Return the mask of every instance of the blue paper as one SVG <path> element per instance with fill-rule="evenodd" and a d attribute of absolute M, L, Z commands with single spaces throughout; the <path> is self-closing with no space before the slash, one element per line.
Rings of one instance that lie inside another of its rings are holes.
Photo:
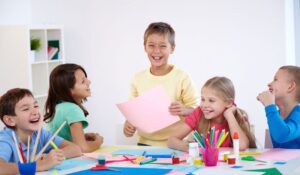
<path fill-rule="evenodd" d="M 282 165 L 287 163 L 285 162 L 274 162 L 274 164 Z"/>
<path fill-rule="evenodd" d="M 178 156 L 182 155 L 183 153 L 182 151 L 174 150 L 175 149 L 163 148 L 160 148 L 156 149 L 130 149 L 118 150 L 111 153 L 114 155 L 127 155 L 138 156 L 142 156 L 144 152 L 146 157 L 164 158 L 171 158 L 174 153 Z"/>
<path fill-rule="evenodd" d="M 144 151 L 145 150 L 135 149 L 126 149 L 122 150 L 118 150 L 111 153 L 114 155 L 125 155 L 138 156 L 142 156 Z"/>
<path fill-rule="evenodd" d="M 148 157 L 164 158 L 171 158 L 173 154 L 176 154 L 174 155 L 179 156 L 183 154 L 183 152 L 181 151 L 176 150 L 167 148 L 163 148 L 161 149 L 153 149 L 145 150 L 146 152 L 145 156 Z"/>
<path fill-rule="evenodd" d="M 167 169 L 171 169 L 175 171 L 186 173 L 186 174 L 189 173 L 193 172 L 199 169 L 199 166 L 195 166 L 183 165 L 168 165 L 152 164 L 145 164 L 147 165 L 143 165 L 143 167 L 152 168 L 158 168 Z"/>
<path fill-rule="evenodd" d="M 60 164 L 56 166 L 49 170 L 47 171 L 58 170 L 65 170 L 81 166 L 83 166 L 91 164 L 95 164 L 98 162 L 95 160 L 91 160 L 75 159 L 69 159 L 65 160 Z"/>
<path fill-rule="evenodd" d="M 112 167 L 113 169 L 117 169 L 121 171 L 122 172 L 117 171 L 105 170 L 100 170 L 96 171 L 88 169 L 88 170 L 79 171 L 79 172 L 72 173 L 69 175 L 95 175 L 99 174 L 104 175 L 121 175 L 119 174 L 126 175 L 163 175 L 168 173 L 173 170 L 172 169 L 168 169 L 150 168 L 146 168 L 122 167 Z"/>

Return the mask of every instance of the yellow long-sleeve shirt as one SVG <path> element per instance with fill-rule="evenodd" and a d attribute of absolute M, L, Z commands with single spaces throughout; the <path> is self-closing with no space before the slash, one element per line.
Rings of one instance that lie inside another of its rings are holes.
<path fill-rule="evenodd" d="M 150 73 L 150 68 L 137 73 L 132 80 L 131 89 L 130 99 L 137 97 L 148 91 L 156 86 L 161 85 L 165 88 L 166 92 L 169 97 L 171 101 L 177 101 L 181 103 L 185 107 L 190 107 L 195 108 L 199 103 L 198 93 L 197 92 L 189 75 L 185 72 L 179 69 L 172 64 L 172 69 L 169 73 L 163 76 L 156 76 Z M 170 136 L 173 125 L 156 132 L 152 133 L 145 133 L 138 130 L 139 137 L 139 143 L 156 146 L 166 146 L 167 139 Z"/>

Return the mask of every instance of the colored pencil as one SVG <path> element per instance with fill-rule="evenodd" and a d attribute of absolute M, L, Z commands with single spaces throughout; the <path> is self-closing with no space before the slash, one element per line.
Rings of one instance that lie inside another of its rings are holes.
<path fill-rule="evenodd" d="M 124 158 L 129 161 L 133 164 L 134 164 L 134 161 L 132 161 L 136 159 L 131 159 L 125 155 L 123 155 Z"/>
<path fill-rule="evenodd" d="M 54 134 L 52 136 L 41 150 L 37 155 L 35 159 L 36 160 L 37 160 L 41 157 L 43 153 L 50 143 L 52 140 L 53 142 L 53 140 L 57 135 L 58 133 L 63 127 L 66 123 L 66 121 L 64 121 Z"/>
<path fill-rule="evenodd" d="M 31 158 L 31 162 L 34 162 L 35 161 L 35 157 L 37 146 L 39 142 L 40 134 L 41 134 L 42 126 L 40 126 L 37 133 L 37 138 L 36 136 L 35 142 L 32 153 Z"/>
<path fill-rule="evenodd" d="M 20 149 L 21 155 L 22 158 L 24 163 L 26 163 L 27 162 L 25 156 L 24 151 L 22 146 L 22 142 L 19 142 Z"/>
<path fill-rule="evenodd" d="M 21 157 L 21 154 L 17 143 L 18 143 L 16 139 L 15 133 L 13 132 L 12 131 L 13 138 L 17 152 L 18 157 L 21 163 L 24 163 Z"/>
<path fill-rule="evenodd" d="M 32 137 L 28 136 L 27 149 L 27 156 L 26 157 L 27 163 L 30 163 L 30 138 Z"/>

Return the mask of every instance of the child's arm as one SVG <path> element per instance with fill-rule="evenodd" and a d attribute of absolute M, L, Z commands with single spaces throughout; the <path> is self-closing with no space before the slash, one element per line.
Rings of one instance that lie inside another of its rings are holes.
<path fill-rule="evenodd" d="M 172 115 L 179 116 L 186 116 L 190 114 L 192 111 L 193 113 L 194 108 L 190 107 L 186 107 L 182 106 L 179 102 L 172 102 L 170 106 L 169 107 L 169 111 Z"/>
<path fill-rule="evenodd" d="M 7 175 L 14 175 L 19 173 L 17 164 L 15 163 L 9 163 L 4 160 L 0 158 L 0 174 Z"/>
<path fill-rule="evenodd" d="M 59 146 L 60 149 L 62 150 L 65 157 L 68 158 L 78 157 L 82 155 L 82 154 L 81 150 L 79 146 L 73 143 L 66 140 L 64 140 Z"/>
<path fill-rule="evenodd" d="M 103 142 L 103 138 L 101 136 L 97 135 L 95 138 L 95 140 L 86 140 L 82 125 L 82 123 L 80 122 L 75 122 L 77 123 L 73 123 L 70 125 L 70 129 L 72 137 L 74 143 L 80 147 L 82 152 L 84 153 L 88 152 L 92 152 L 100 148 L 100 147 Z"/>
<path fill-rule="evenodd" d="M 297 111 L 293 110 L 292 114 L 289 116 L 289 120 L 288 121 L 284 121 L 277 108 L 275 104 L 271 104 L 273 105 L 266 106 L 265 109 L 266 114 L 270 133 L 275 142 L 282 143 L 288 142 L 300 137 L 300 117 L 299 119 L 300 114 L 299 110 Z"/>
<path fill-rule="evenodd" d="M 36 161 L 36 171 L 44 171 L 48 170 L 53 167 L 61 163 L 64 159 L 64 154 L 62 150 L 51 150 L 50 152 Z M 19 174 L 19 169 L 17 163 L 10 163 L 0 158 L 0 174 L 10 175 L 11 174 Z"/>
<path fill-rule="evenodd" d="M 244 131 L 242 130 L 235 117 L 234 114 L 235 113 L 237 109 L 236 106 L 232 106 L 230 107 L 224 111 L 224 116 L 227 120 L 229 127 L 230 134 L 232 139 L 233 137 L 234 132 L 237 132 L 239 135 L 239 142 L 240 150 L 244 150 L 248 148 L 249 146 L 249 139 L 246 135 Z M 251 129 L 249 128 L 248 128 L 249 130 Z"/>
<path fill-rule="evenodd" d="M 175 123 L 175 127 L 173 127 L 172 134 L 168 139 L 167 144 L 169 148 L 177 149 L 178 150 L 187 151 L 188 149 L 188 143 L 182 140 L 193 130 L 187 125 L 187 124 L 181 121 Z"/>

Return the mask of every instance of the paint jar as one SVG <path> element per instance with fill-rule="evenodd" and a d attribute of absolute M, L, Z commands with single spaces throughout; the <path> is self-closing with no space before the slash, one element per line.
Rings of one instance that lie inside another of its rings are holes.
<path fill-rule="evenodd" d="M 228 155 L 228 160 L 227 158 L 228 165 L 235 165 L 236 163 L 236 159 L 235 155 Z"/>
<path fill-rule="evenodd" d="M 214 147 L 209 147 L 207 148 L 203 148 L 202 150 L 203 160 L 205 164 L 205 166 L 216 166 L 218 161 L 219 153 L 219 149 Z"/>
<path fill-rule="evenodd" d="M 203 165 L 202 164 L 202 160 L 199 156 L 198 158 L 195 158 L 194 161 L 194 165 L 199 166 Z"/>
<path fill-rule="evenodd" d="M 196 142 L 191 142 L 193 143 L 189 143 L 189 156 L 193 157 L 194 158 L 199 157 L 199 152 L 198 143 Z"/>
<path fill-rule="evenodd" d="M 20 175 L 35 175 L 36 171 L 36 162 L 24 163 L 22 163 L 18 162 L 18 167 Z"/>
<path fill-rule="evenodd" d="M 106 162 L 105 157 L 106 156 L 100 155 L 99 154 L 98 160 L 98 164 L 103 165 L 105 165 Z"/>

